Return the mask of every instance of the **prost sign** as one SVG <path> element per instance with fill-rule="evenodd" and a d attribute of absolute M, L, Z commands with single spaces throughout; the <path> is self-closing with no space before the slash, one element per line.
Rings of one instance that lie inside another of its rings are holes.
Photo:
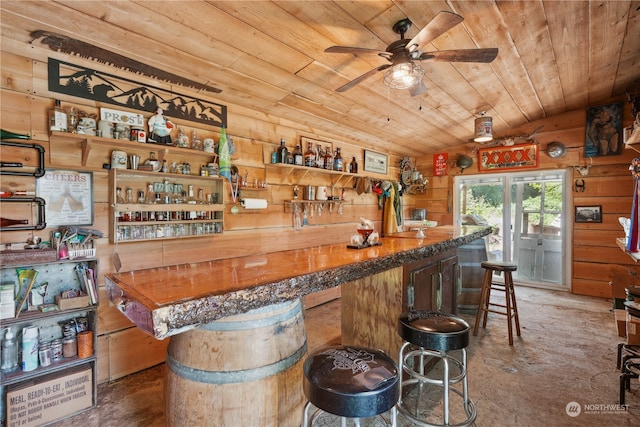
<path fill-rule="evenodd" d="M 479 170 L 482 172 L 512 170 L 530 168 L 534 168 L 538 166 L 538 144 L 524 144 L 518 145 L 499 147 L 489 147 L 478 150 L 478 157 Z"/>

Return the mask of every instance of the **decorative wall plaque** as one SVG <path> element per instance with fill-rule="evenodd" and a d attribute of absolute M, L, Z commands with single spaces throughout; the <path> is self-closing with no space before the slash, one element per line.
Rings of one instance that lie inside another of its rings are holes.
<path fill-rule="evenodd" d="M 479 163 L 478 164 L 479 171 L 484 172 L 489 172 L 524 169 L 529 168 L 534 168 L 538 166 L 538 144 L 522 144 L 518 145 L 498 147 L 489 147 L 478 150 Z"/>
<path fill-rule="evenodd" d="M 132 80 L 55 59 L 49 57 L 48 64 L 48 85 L 50 91 L 147 112 L 154 113 L 158 107 L 162 108 L 167 116 L 205 124 L 218 127 L 227 127 L 227 106 L 195 98 L 171 91 L 167 91 L 158 87 L 141 84 Z"/>

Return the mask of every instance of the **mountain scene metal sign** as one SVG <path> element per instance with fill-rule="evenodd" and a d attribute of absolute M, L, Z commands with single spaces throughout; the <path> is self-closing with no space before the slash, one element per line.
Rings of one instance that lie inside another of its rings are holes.
<path fill-rule="evenodd" d="M 227 106 L 195 98 L 149 85 L 144 85 L 132 80 L 55 59 L 49 57 L 48 64 L 48 85 L 50 91 L 151 113 L 155 112 L 158 107 L 163 109 L 165 115 L 172 117 L 219 127 L 227 127 Z"/>

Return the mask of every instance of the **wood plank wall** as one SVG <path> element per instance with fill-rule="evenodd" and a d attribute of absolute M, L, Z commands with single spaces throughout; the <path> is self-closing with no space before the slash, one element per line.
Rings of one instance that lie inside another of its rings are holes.
<path fill-rule="evenodd" d="M 616 245 L 616 238 L 624 236 L 624 232 L 618 221 L 619 217 L 630 217 L 634 183 L 628 168 L 632 159 L 640 155 L 632 149 L 623 149 L 621 155 L 596 157 L 591 160 L 584 157 L 586 111 L 575 111 L 531 123 L 520 129 L 514 129 L 508 136 L 529 134 L 538 127 L 544 126 L 536 136 L 541 148 L 539 169 L 570 169 L 570 185 L 570 235 L 572 240 L 571 279 L 571 292 L 576 294 L 610 298 L 614 287 L 617 293 L 616 298 L 624 298 L 624 287 L 638 283 L 640 267 Z M 477 157 L 470 152 L 449 153 L 449 158 L 452 163 L 448 176 L 432 178 L 427 194 L 416 196 L 415 205 L 427 207 L 429 218 L 444 224 L 451 224 L 453 220 L 453 204 L 452 195 L 453 177 L 461 173 L 460 169 L 452 165 L 460 154 L 470 154 L 474 159 L 473 166 L 465 170 L 463 174 L 478 174 Z M 574 206 L 587 206 L 602 205 L 603 223 L 573 223 Z M 551 159 L 543 150 L 551 141 L 559 141 L 567 146 L 567 155 L 558 159 Z M 417 159 L 417 167 L 428 175 L 433 175 L 433 156 L 424 156 Z M 630 103 L 624 102 L 624 127 L 631 124 Z M 588 176 L 582 176 L 574 166 L 590 166 Z M 575 181 L 584 179 L 585 191 L 576 191 L 574 187 Z M 612 99 L 611 102 L 620 101 L 624 99 Z"/>
<path fill-rule="evenodd" d="M 248 173 L 250 181 L 256 179 L 269 181 L 268 191 L 248 196 L 266 198 L 270 204 L 267 210 L 230 215 L 230 204 L 225 211 L 225 233 L 216 237 L 113 245 L 106 237 L 97 242 L 101 275 L 114 271 L 113 262 L 116 251 L 123 262 L 121 271 L 266 252 L 348 240 L 360 215 L 374 220 L 379 229 L 381 215 L 375 194 L 356 194 L 352 188 L 353 182 L 347 184 L 344 214 L 328 213 L 310 219 L 310 225 L 297 232 L 292 228 L 292 214 L 284 205 L 292 196 L 292 182 L 268 171 L 266 156 L 283 136 L 290 146 L 302 136 L 330 142 L 342 148 L 345 159 L 357 156 L 362 171 L 362 147 L 337 135 L 320 134 L 308 126 L 272 117 L 267 113 L 229 105 L 229 132 L 238 150 L 232 159 L 242 174 Z M 98 113 L 100 106 L 111 106 L 49 92 L 47 86 L 46 54 L 35 47 L 30 52 L 2 52 L 1 61 L 0 123 L 3 129 L 20 133 L 28 133 L 47 150 L 46 164 L 47 168 L 68 168 L 92 171 L 94 178 L 94 227 L 108 235 L 109 195 L 107 173 L 101 165 L 109 162 L 109 151 L 93 150 L 85 167 L 80 166 L 80 146 L 76 143 L 50 143 L 46 116 L 56 97 L 65 105 L 74 105 L 90 113 Z M 615 246 L 615 238 L 623 234 L 616 217 L 629 215 L 633 183 L 626 168 L 635 154 L 628 150 L 622 155 L 595 159 L 586 183 L 585 193 L 572 193 L 573 204 L 602 204 L 604 219 L 602 224 L 581 224 L 573 226 L 572 292 L 610 298 L 610 280 L 622 282 L 638 272 L 635 264 Z M 102 292 L 99 309 L 98 374 L 100 382 L 112 380 L 164 361 L 167 341 L 156 341 L 140 332 L 109 303 Z M 542 146 L 553 140 L 563 141 L 569 148 L 568 156 L 556 161 L 542 154 L 540 169 L 563 168 L 587 164 L 581 155 L 584 138 L 584 111 L 567 114 L 528 125 L 523 134 L 541 125 L 545 126 L 538 138 Z M 414 207 L 428 208 L 428 218 L 443 224 L 452 224 L 452 177 L 461 172 L 453 167 L 447 177 L 432 177 L 432 155 L 415 159 L 418 169 L 430 180 L 428 190 L 424 195 L 404 196 L 404 217 L 409 218 Z M 2 177 L 2 189 L 35 189 L 33 182 L 13 177 Z M 397 179 L 401 156 L 389 155 L 389 173 L 385 176 L 369 174 L 374 179 Z M 0 243 L 24 242 L 32 233 L 19 231 L 0 234 Z M 312 172 L 297 184 L 331 185 L 330 177 Z M 204 136 L 218 136 L 219 129 L 206 128 L 174 120 L 187 130 L 196 129 Z M 28 164 L 34 163 L 29 154 L 10 152 L 2 148 L 2 159 L 19 159 Z M 100 69 L 94 62 L 86 63 L 77 57 L 73 62 Z M 142 158 L 151 147 L 143 146 L 140 152 Z M 36 233 L 46 239 L 50 230 Z M 464 173 L 476 173 L 476 164 Z M 448 157 L 454 161 L 458 153 L 451 152 Z"/>
<path fill-rule="evenodd" d="M 100 107 L 115 108 L 86 100 L 49 92 L 47 88 L 47 64 L 42 59 L 42 52 L 29 57 L 13 52 L 1 51 L 1 92 L 0 119 L 2 128 L 13 132 L 30 134 L 34 142 L 46 147 L 46 168 L 93 171 L 94 189 L 94 227 L 108 236 L 98 241 L 97 254 L 100 264 L 100 286 L 104 286 L 102 275 L 115 271 L 114 260 L 116 251 L 123 264 L 120 272 L 197 261 L 277 251 L 285 249 L 348 241 L 361 215 L 373 220 L 379 230 L 382 218 L 375 193 L 357 194 L 353 188 L 355 180 L 341 180 L 334 194 L 339 195 L 344 185 L 346 200 L 342 214 L 327 211 L 309 218 L 309 224 L 300 231 L 294 231 L 292 211 L 284 202 L 292 199 L 292 185 L 331 185 L 333 176 L 314 171 L 299 179 L 284 176 L 264 165 L 270 161 L 270 154 L 283 136 L 290 147 L 303 136 L 341 146 L 344 159 L 350 161 L 353 156 L 357 157 L 362 177 L 363 149 L 338 135 L 319 134 L 307 126 L 270 117 L 266 112 L 251 111 L 228 104 L 228 134 L 233 137 L 237 150 L 231 159 L 242 175 L 247 174 L 250 182 L 256 179 L 269 182 L 267 191 L 244 190 L 244 196 L 268 199 L 268 209 L 259 211 L 242 211 L 237 215 L 230 214 L 230 191 L 225 194 L 226 207 L 223 234 L 211 237 L 148 242 L 109 244 L 109 196 L 108 173 L 101 165 L 110 162 L 110 148 L 95 146 L 90 152 L 85 166 L 81 165 L 81 143 L 57 138 L 51 141 L 48 130 L 48 110 L 53 107 L 54 99 L 61 99 L 63 106 L 76 106 L 90 114 L 98 114 Z M 116 379 L 164 361 L 168 340 L 158 341 L 145 335 L 108 302 L 102 289 L 99 307 L 98 354 L 98 376 L 100 382 Z M 36 189 L 33 178 L 2 176 L 2 189 Z M 1 147 L 4 161 L 20 161 L 30 165 L 35 164 L 32 152 Z M 0 232 L 0 244 L 18 242 L 21 246 L 33 233 L 29 231 Z M 369 178 L 398 180 L 400 157 L 390 154 L 388 175 L 367 174 Z M 172 119 L 179 126 L 188 131 L 195 128 L 201 137 L 219 137 L 219 129 L 201 127 L 188 122 Z M 137 152 L 143 160 L 155 146 L 143 144 Z M 413 207 L 413 196 L 405 196 L 404 210 L 408 216 Z M 51 228 L 34 233 L 48 241 Z M 3 216 L 13 217 L 10 210 L 15 207 L 4 204 Z M 309 305 L 323 300 L 318 295 L 305 303 Z M 91 62 L 84 64 L 97 69 L 101 67 Z M 330 297 L 339 297 L 339 291 L 330 293 Z M 79 58 L 72 58 L 75 63 L 83 63 Z M 187 94 L 203 98 L 202 94 Z"/>

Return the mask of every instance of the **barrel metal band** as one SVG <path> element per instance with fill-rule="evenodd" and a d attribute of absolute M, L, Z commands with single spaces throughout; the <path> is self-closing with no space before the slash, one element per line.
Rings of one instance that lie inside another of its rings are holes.
<path fill-rule="evenodd" d="M 210 384 L 225 384 L 249 382 L 257 381 L 284 371 L 297 363 L 307 352 L 307 342 L 305 342 L 298 350 L 288 357 L 272 364 L 252 369 L 233 371 L 210 371 L 192 368 L 186 366 L 174 359 L 171 355 L 167 354 L 166 363 L 170 370 L 182 378 L 195 382 Z"/>
<path fill-rule="evenodd" d="M 225 318 L 199 326 L 200 329 L 211 331 L 232 331 L 254 329 L 271 326 L 277 324 L 301 314 L 301 303 L 299 299 L 292 302 L 284 303 L 250 311 L 244 315 L 239 315 L 239 321 L 226 321 Z M 265 312 L 271 316 L 255 319 L 241 319 L 247 314 L 259 314 Z M 273 310 L 273 307 L 286 306 L 287 304 L 291 306 L 287 310 L 277 314 L 270 313 L 266 310 Z"/>

